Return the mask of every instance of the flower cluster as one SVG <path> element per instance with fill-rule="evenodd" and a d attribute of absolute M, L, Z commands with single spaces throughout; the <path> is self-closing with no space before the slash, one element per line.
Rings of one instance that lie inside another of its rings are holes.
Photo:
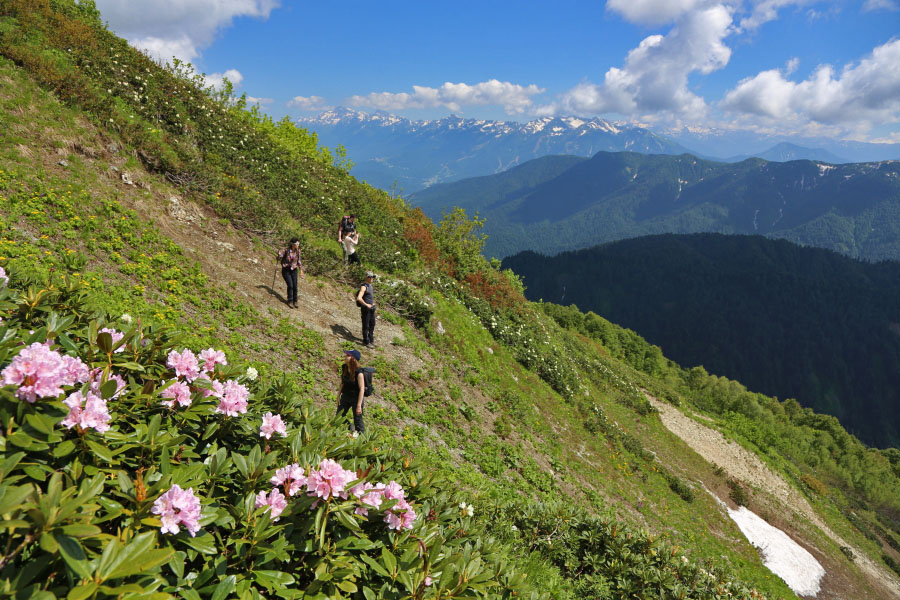
<path fill-rule="evenodd" d="M 190 349 L 185 349 L 180 353 L 174 350 L 170 351 L 167 357 L 167 366 L 175 371 L 176 376 L 183 377 L 186 381 L 191 382 L 199 376 L 200 371 L 196 355 Z"/>
<path fill-rule="evenodd" d="M 313 470 L 308 474 L 296 463 L 278 469 L 270 481 L 274 486 L 283 486 L 286 496 L 295 496 L 305 485 L 308 496 L 317 498 L 315 506 L 319 501 L 334 499 L 348 499 L 351 494 L 361 504 L 355 510 L 356 515 L 367 516 L 370 509 L 378 510 L 385 501 L 396 501 L 385 511 L 384 520 L 390 530 L 411 529 L 417 515 L 410 503 L 406 500 L 403 488 L 395 480 L 387 484 L 362 482 L 347 490 L 347 486 L 359 478 L 355 472 L 345 469 L 336 461 L 329 459 L 322 459 L 317 470 Z M 256 503 L 257 508 L 267 505 L 271 507 L 273 518 L 281 514 L 286 506 L 286 499 L 281 507 L 281 499 L 285 498 L 276 487 L 268 495 L 263 492 L 258 493 Z"/>
<path fill-rule="evenodd" d="M 199 499 L 195 496 L 192 488 L 183 491 L 179 485 L 175 484 L 154 502 L 151 513 L 159 515 L 161 523 L 160 532 L 175 534 L 179 532 L 179 525 L 183 525 L 194 538 L 200 527 L 199 522 L 201 511 Z"/>
<path fill-rule="evenodd" d="M 227 416 L 236 416 L 247 412 L 247 408 L 249 396 L 249 390 L 243 385 L 232 380 L 228 380 L 222 386 L 222 390 L 220 394 L 216 394 L 220 399 L 220 404 L 216 407 L 215 412 L 224 414 Z"/>
<path fill-rule="evenodd" d="M 255 505 L 257 509 L 265 506 L 269 506 L 270 516 L 273 521 L 278 521 L 280 515 L 287 506 L 287 502 L 286 498 L 277 488 L 273 488 L 268 495 L 264 492 L 260 491 L 256 497 Z"/>
<path fill-rule="evenodd" d="M 262 424 L 260 430 L 260 436 L 269 440 L 274 433 L 278 433 L 284 437 L 286 437 L 286 426 L 280 415 L 273 415 L 271 412 L 267 412 L 262 419 Z"/>
<path fill-rule="evenodd" d="M 69 395 L 63 402 L 70 410 L 69 415 L 60 423 L 69 429 L 76 426 L 81 430 L 92 428 L 102 434 L 108 430 L 111 417 L 108 411 L 106 400 L 90 391 L 84 396 L 80 390 Z"/>
<path fill-rule="evenodd" d="M 209 373 L 213 372 L 216 364 L 227 365 L 227 360 L 224 352 L 220 350 L 216 350 L 212 348 L 209 348 L 200 352 L 199 359 L 202 363 L 203 370 Z"/>
<path fill-rule="evenodd" d="M 176 403 L 183 408 L 191 405 L 191 393 L 190 388 L 187 384 L 176 379 L 171 382 L 160 394 L 164 399 L 161 403 L 169 408 L 173 408 Z"/>
<path fill-rule="evenodd" d="M 63 393 L 62 387 L 86 382 L 90 376 L 90 370 L 80 359 L 61 354 L 50 349 L 49 342 L 43 343 L 35 342 L 21 350 L 13 360 L 0 374 L 2 385 L 15 385 L 19 386 L 15 393 L 17 397 L 33 404 L 38 397 L 47 398 L 54 398 Z"/>

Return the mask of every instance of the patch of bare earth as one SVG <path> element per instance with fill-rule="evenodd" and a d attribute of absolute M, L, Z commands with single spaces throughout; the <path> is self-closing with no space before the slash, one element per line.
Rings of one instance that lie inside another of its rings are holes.
<path fill-rule="evenodd" d="M 722 468 L 728 476 L 762 491 L 772 499 L 762 516 L 774 526 L 787 531 L 822 563 L 828 573 L 823 581 L 819 598 L 867 598 L 866 593 L 858 589 L 850 579 L 839 572 L 846 568 L 836 563 L 806 539 L 796 539 L 802 531 L 794 516 L 800 516 L 818 529 L 839 547 L 850 547 L 854 555 L 854 563 L 862 572 L 875 590 L 879 592 L 878 599 L 900 598 L 900 582 L 885 569 L 867 558 L 862 551 L 848 543 L 828 527 L 802 495 L 779 475 L 771 470 L 754 454 L 728 439 L 719 432 L 698 422 L 682 413 L 678 408 L 647 395 L 648 399 L 658 411 L 663 424 L 707 461 Z M 718 496 L 723 493 L 719 490 L 713 490 Z"/>

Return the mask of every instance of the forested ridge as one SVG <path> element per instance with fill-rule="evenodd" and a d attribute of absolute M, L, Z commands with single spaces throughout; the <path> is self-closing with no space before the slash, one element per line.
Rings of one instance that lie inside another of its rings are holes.
<path fill-rule="evenodd" d="M 864 263 L 832 252 L 754 236 L 695 235 L 651 236 L 607 244 L 550 258 L 527 252 L 506 259 L 503 263 L 524 278 L 528 298 L 563 304 L 573 303 L 632 329 L 663 349 L 666 355 L 684 366 L 703 365 L 709 372 L 735 379 L 756 391 L 782 398 L 796 398 L 802 405 L 837 417 L 849 431 L 871 444 L 884 447 L 900 444 L 900 293 L 900 262 Z"/>

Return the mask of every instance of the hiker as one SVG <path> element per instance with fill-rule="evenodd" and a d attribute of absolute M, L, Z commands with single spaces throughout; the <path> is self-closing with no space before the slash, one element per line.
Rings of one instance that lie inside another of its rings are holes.
<path fill-rule="evenodd" d="M 346 234 L 345 235 L 342 243 L 347 262 L 349 264 L 361 264 L 359 256 L 356 250 L 356 248 L 359 242 L 359 233 L 355 230 Z"/>
<path fill-rule="evenodd" d="M 374 292 L 372 284 L 376 276 L 372 271 L 367 271 L 365 281 L 359 288 L 356 298 L 357 305 L 360 307 L 361 315 L 363 344 L 370 349 L 375 347 L 373 334 L 375 325 L 375 309 Z"/>
<path fill-rule="evenodd" d="M 298 308 L 297 298 L 298 288 L 298 275 L 302 277 L 303 273 L 303 269 L 298 238 L 292 237 L 288 246 L 278 253 L 277 258 L 281 266 L 282 275 L 287 286 L 286 301 L 288 305 L 294 308 Z"/>
<path fill-rule="evenodd" d="M 344 350 L 345 355 L 343 364 L 341 368 L 340 382 L 336 415 L 344 416 L 348 410 L 353 410 L 353 421 L 350 428 L 355 432 L 354 436 L 360 433 L 364 433 L 363 410 L 365 383 L 363 371 L 358 364 L 362 354 L 357 350 Z"/>
<path fill-rule="evenodd" d="M 338 235 L 338 241 L 342 247 L 344 265 L 348 264 L 349 256 L 346 248 L 344 245 L 344 238 L 349 234 L 357 232 L 355 223 L 356 217 L 355 213 L 343 216 L 339 224 Z"/>

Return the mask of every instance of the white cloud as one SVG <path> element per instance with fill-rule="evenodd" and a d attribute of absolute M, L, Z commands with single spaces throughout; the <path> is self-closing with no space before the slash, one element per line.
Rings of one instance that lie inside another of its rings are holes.
<path fill-rule="evenodd" d="M 667 35 L 650 35 L 628 53 L 623 68 L 612 67 L 606 72 L 602 84 L 583 82 L 565 93 L 559 102 L 549 107 L 540 107 L 541 113 L 566 112 L 581 114 L 617 113 L 632 116 L 643 115 L 648 118 L 654 114 L 665 113 L 684 116 L 699 117 L 706 111 L 706 102 L 688 89 L 688 76 L 693 73 L 707 74 L 726 66 L 732 51 L 722 40 L 732 32 L 732 19 L 730 10 L 723 5 L 717 4 L 698 10 L 684 12 Z"/>
<path fill-rule="evenodd" d="M 229 69 L 222 73 L 216 73 L 205 75 L 205 82 L 207 86 L 211 86 L 216 90 L 221 90 L 224 85 L 224 80 L 227 78 L 230 83 L 235 87 L 239 87 L 243 79 L 243 75 L 236 69 Z"/>
<path fill-rule="evenodd" d="M 460 111 L 462 106 L 483 105 L 501 105 L 508 114 L 521 114 L 533 105 L 532 97 L 545 91 L 534 84 L 526 86 L 493 80 L 473 84 L 445 82 L 440 88 L 413 86 L 413 93 L 391 93 L 387 92 L 373 93 L 363 96 L 356 95 L 349 99 L 349 103 L 354 106 L 375 108 L 382 110 L 399 110 L 415 108 L 424 108 L 445 107 L 453 111 Z"/>
<path fill-rule="evenodd" d="M 839 126 L 850 129 L 867 130 L 874 125 L 900 122 L 900 39 L 896 39 L 876 48 L 857 64 L 848 64 L 839 73 L 830 65 L 821 65 L 805 81 L 795 82 L 787 79 L 786 74 L 776 70 L 764 71 L 755 76 L 740 81 L 737 86 L 726 94 L 720 105 L 724 109 L 738 114 L 773 120 L 798 122 L 811 121 L 824 126 Z"/>
<path fill-rule="evenodd" d="M 287 103 L 287 107 L 296 108 L 302 111 L 319 111 L 328 110 L 332 107 L 326 104 L 326 100 L 322 97 L 313 95 L 308 97 L 300 96 L 295 97 Z"/>
<path fill-rule="evenodd" d="M 896 0 L 866 0 L 862 8 L 863 12 L 870 12 L 883 10 L 888 11 L 900 11 L 900 3 Z"/>
<path fill-rule="evenodd" d="M 757 0 L 752 3 L 752 8 L 749 16 L 744 17 L 740 22 L 740 29 L 753 30 L 768 22 L 776 19 L 778 15 L 778 10 L 785 7 L 793 5 L 800 6 L 814 3 L 819 0 Z"/>
<path fill-rule="evenodd" d="M 608 0 L 606 6 L 608 10 L 618 13 L 624 18 L 631 22 L 646 25 L 657 25 L 671 22 L 704 4 L 704 0 Z"/>
<path fill-rule="evenodd" d="M 271 98 L 259 97 L 247 96 L 246 101 L 247 99 L 248 106 L 256 105 L 257 104 L 262 106 L 272 104 L 275 100 Z"/>
<path fill-rule="evenodd" d="M 212 43 L 220 30 L 229 26 L 235 18 L 250 17 L 266 19 L 274 8 L 279 6 L 279 0 L 140 0 L 96 0 L 97 7 L 112 31 L 125 38 L 133 45 L 148 52 L 152 57 L 165 62 L 174 57 L 184 61 L 191 61 L 198 57 L 201 51 Z"/>

